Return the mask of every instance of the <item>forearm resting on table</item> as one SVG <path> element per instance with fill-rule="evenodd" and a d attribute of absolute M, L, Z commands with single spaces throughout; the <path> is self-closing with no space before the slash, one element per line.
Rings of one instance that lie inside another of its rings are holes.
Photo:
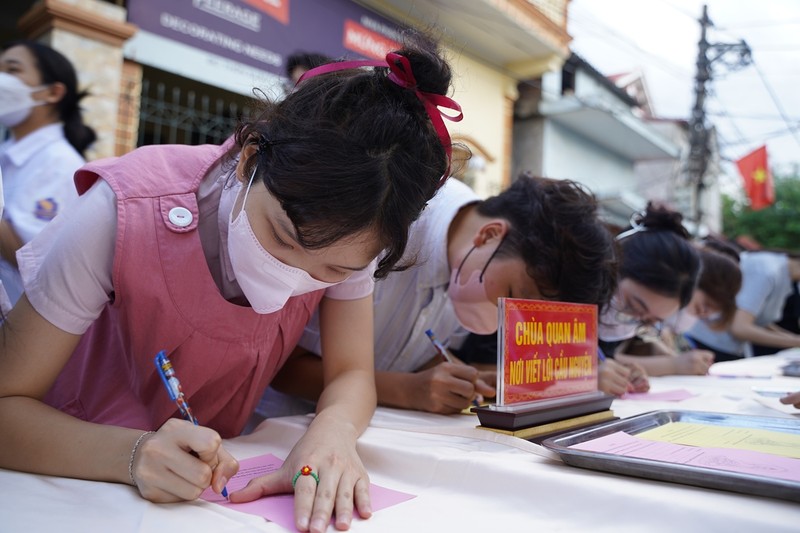
<path fill-rule="evenodd" d="M 643 356 L 639 356 L 627 354 L 618 354 L 614 357 L 620 362 L 625 363 L 635 363 L 640 365 L 646 371 L 649 376 L 660 376 L 680 374 L 694 374 L 698 375 L 706 373 L 707 369 L 706 367 L 713 363 L 713 354 L 708 354 L 708 360 L 703 362 L 703 367 L 696 370 L 693 369 L 689 353 L 671 355 L 667 354 Z M 682 358 L 686 358 L 686 362 L 681 366 Z"/>
<path fill-rule="evenodd" d="M 80 336 L 67 333 L 48 322 L 34 310 L 24 293 L 8 316 L 0 331 L 0 466 L 29 472 L 108 481 L 129 482 L 128 465 L 133 444 L 143 431 L 95 424 L 80 420 L 44 404 L 41 400 L 50 388 L 80 340 Z"/>
<path fill-rule="evenodd" d="M 0 398 L 0 443 L 0 467 L 33 473 L 92 480 L 125 483 L 130 483 L 128 465 L 133 445 L 143 431 L 139 430 L 95 424 L 83 421 L 61 412 L 32 398 L 17 396 Z"/>
<path fill-rule="evenodd" d="M 800 347 L 800 336 L 778 328 L 768 328 L 760 326 L 749 320 L 740 318 L 738 312 L 731 327 L 731 334 L 739 340 L 761 345 L 779 348 L 785 348 Z"/>
<path fill-rule="evenodd" d="M 615 360 L 621 363 L 636 363 L 642 366 L 648 375 L 655 376 L 675 374 L 677 370 L 677 355 L 675 351 L 671 349 L 659 340 L 655 339 L 642 340 L 640 339 L 631 339 L 620 345 L 614 356 Z"/>

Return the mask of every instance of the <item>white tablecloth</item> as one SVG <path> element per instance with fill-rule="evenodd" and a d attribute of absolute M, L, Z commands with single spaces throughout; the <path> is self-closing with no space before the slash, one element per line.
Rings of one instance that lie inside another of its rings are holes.
<path fill-rule="evenodd" d="M 358 446 L 373 483 L 417 495 L 413 499 L 375 513 L 370 520 L 353 522 L 352 531 L 396 532 L 579 531 L 800 531 L 800 505 L 786 501 L 579 469 L 559 462 L 551 453 L 525 441 L 475 428 L 477 418 L 463 415 L 443 416 L 407 411 L 379 408 Z M 284 531 L 281 527 L 258 518 L 205 502 L 158 505 L 143 501 L 131 486 L 82 481 L 0 470 L 0 531 L 125 532 L 209 531 L 217 533 L 239 531 Z M 775 377 L 768 379 L 672 376 L 652 379 L 653 392 L 685 389 L 697 395 L 681 402 L 660 402 L 616 400 L 612 406 L 617 416 L 625 417 L 656 409 L 712 411 L 799 419 L 800 415 L 781 412 L 762 404 L 750 387 L 758 385 L 800 390 L 800 378 Z M 240 459 L 271 452 L 284 459 L 311 419 L 298 416 L 267 420 L 251 435 L 230 440 L 225 445 Z M 763 358 L 763 365 L 776 366 L 774 358 Z"/>

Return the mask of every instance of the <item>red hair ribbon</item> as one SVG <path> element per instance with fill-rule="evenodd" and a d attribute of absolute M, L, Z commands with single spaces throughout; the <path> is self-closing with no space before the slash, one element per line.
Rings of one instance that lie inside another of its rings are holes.
<path fill-rule="evenodd" d="M 446 153 L 448 164 L 447 170 L 440 180 L 440 187 L 449 176 L 452 151 L 451 139 L 442 118 L 455 122 L 463 120 L 463 115 L 460 105 L 452 99 L 443 95 L 421 91 L 417 88 L 417 84 L 408 58 L 395 52 L 388 52 L 385 61 L 375 60 L 356 60 L 328 63 L 309 70 L 298 79 L 298 84 L 304 80 L 319 75 L 342 70 L 369 66 L 374 67 L 388 67 L 390 71 L 388 79 L 401 87 L 413 90 L 424 106 L 434 128 Z M 450 115 L 443 112 L 438 108 L 444 108 L 456 111 L 456 115 Z"/>

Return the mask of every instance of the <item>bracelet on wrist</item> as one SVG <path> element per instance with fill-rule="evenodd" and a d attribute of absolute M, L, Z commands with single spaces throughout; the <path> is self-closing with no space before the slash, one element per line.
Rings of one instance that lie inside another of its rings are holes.
<path fill-rule="evenodd" d="M 131 452 L 129 462 L 128 469 L 130 480 L 132 485 L 138 488 L 136 481 L 133 474 L 133 467 L 137 451 L 146 438 L 151 435 L 155 433 L 154 431 L 146 431 L 139 436 L 134 445 Z"/>

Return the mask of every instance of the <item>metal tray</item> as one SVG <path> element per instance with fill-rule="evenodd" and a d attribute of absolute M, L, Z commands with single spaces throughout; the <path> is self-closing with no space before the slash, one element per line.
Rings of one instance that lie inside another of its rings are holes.
<path fill-rule="evenodd" d="M 581 430 L 577 430 L 544 440 L 541 445 L 559 454 L 565 463 L 578 467 L 678 483 L 800 502 L 800 482 L 764 477 L 703 467 L 575 449 L 570 446 L 608 435 L 620 431 L 633 435 L 672 422 L 682 422 L 770 430 L 794 433 L 800 432 L 800 420 L 792 419 L 691 411 L 655 411 L 597 425 Z"/>

